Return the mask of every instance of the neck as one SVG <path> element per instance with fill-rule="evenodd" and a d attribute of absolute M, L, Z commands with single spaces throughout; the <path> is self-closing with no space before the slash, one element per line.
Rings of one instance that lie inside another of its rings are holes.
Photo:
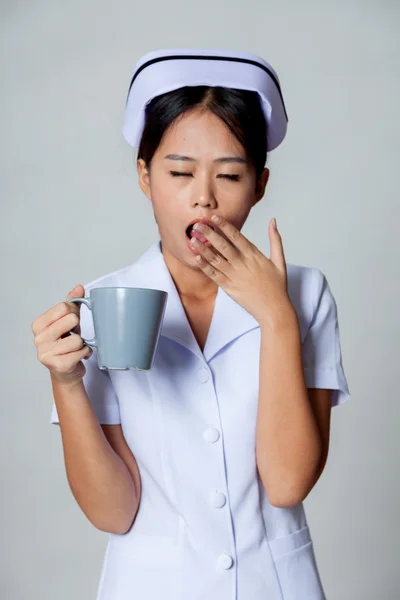
<path fill-rule="evenodd" d="M 179 261 L 161 243 L 161 248 L 165 262 L 180 296 L 186 299 L 190 299 L 198 301 L 204 301 L 214 299 L 218 291 L 218 285 L 213 281 L 199 268 L 192 268 L 183 264 Z"/>

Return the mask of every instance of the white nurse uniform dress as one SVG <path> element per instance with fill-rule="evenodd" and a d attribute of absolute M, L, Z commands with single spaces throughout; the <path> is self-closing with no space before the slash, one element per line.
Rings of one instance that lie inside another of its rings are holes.
<path fill-rule="evenodd" d="M 169 294 L 153 368 L 148 371 L 107 371 L 98 369 L 96 351 L 86 362 L 85 389 L 101 424 L 121 424 L 125 438 L 138 464 L 142 482 L 142 497 L 136 520 L 127 534 L 110 534 L 96 600 L 325 600 L 315 559 L 312 539 L 302 503 L 290 508 L 278 508 L 270 504 L 258 475 L 255 458 L 255 432 L 259 377 L 260 327 L 253 317 L 219 287 L 206 345 L 202 353 L 192 332 L 175 286 L 164 260 L 159 239 L 134 263 L 85 285 L 86 296 L 94 287 L 123 286 L 163 289 Z M 342 365 L 336 305 L 325 276 L 319 269 L 288 263 L 288 293 L 298 315 L 302 339 L 304 371 L 307 387 L 333 388 L 332 406 L 343 404 L 350 396 Z M 81 327 L 83 337 L 93 338 L 93 329 L 90 311 L 82 304 Z M 54 402 L 50 422 L 59 422 Z"/>

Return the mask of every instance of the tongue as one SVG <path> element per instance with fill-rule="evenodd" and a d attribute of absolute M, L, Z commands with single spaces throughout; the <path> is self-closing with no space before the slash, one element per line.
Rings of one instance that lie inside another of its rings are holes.
<path fill-rule="evenodd" d="M 196 230 L 194 230 L 192 229 L 190 233 L 192 237 L 196 237 L 198 239 L 202 242 L 205 243 L 207 240 L 208 239 L 201 234 L 201 233 Z"/>

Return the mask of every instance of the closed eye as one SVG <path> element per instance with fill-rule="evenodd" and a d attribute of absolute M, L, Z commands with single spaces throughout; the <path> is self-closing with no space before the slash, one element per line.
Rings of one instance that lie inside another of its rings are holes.
<path fill-rule="evenodd" d="M 239 181 L 239 175 L 233 174 L 235 175 L 227 174 L 221 174 L 216 177 L 223 178 L 233 181 Z"/>
<path fill-rule="evenodd" d="M 235 174 L 220 174 L 216 177 L 226 179 L 230 181 L 239 181 L 240 177 L 239 175 Z M 193 177 L 193 174 L 191 173 L 174 171 L 170 171 L 170 174 L 174 177 Z"/>
<path fill-rule="evenodd" d="M 184 172 L 170 171 L 170 173 L 173 177 L 177 177 L 184 176 L 190 177 L 193 175 L 190 173 Z"/>

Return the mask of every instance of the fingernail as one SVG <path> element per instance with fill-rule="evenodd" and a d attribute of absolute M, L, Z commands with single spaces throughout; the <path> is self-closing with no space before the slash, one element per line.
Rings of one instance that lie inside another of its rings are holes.
<path fill-rule="evenodd" d="M 273 225 L 276 230 L 277 230 L 277 227 L 276 218 L 273 218 Z"/>

